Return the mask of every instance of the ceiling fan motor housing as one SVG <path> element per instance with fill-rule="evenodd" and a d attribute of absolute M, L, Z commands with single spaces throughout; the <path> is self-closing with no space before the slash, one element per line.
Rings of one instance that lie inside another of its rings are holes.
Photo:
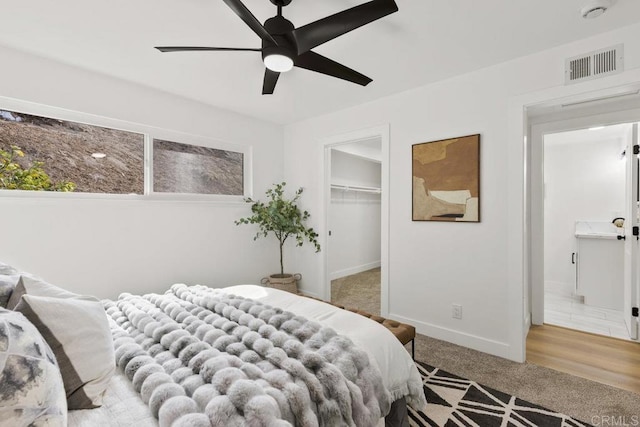
<path fill-rule="evenodd" d="M 277 6 L 281 6 L 284 7 L 290 4 L 292 0 L 270 0 L 271 2 L 272 3 Z"/>
<path fill-rule="evenodd" d="M 263 60 L 267 56 L 277 54 L 287 56 L 293 60 L 297 55 L 294 54 L 297 50 L 295 43 L 296 41 L 287 36 L 295 29 L 293 23 L 281 16 L 275 16 L 265 21 L 264 26 L 268 33 L 275 39 L 278 44 L 276 45 L 266 40 L 262 40 L 262 56 Z"/>

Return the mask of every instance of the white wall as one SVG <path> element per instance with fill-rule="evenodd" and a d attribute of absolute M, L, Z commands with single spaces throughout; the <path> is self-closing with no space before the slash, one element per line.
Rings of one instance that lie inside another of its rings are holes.
<path fill-rule="evenodd" d="M 625 209 L 625 161 L 621 159 L 621 154 L 625 147 L 625 141 L 621 139 L 571 142 L 561 138 L 563 134 L 559 134 L 551 142 L 547 136 L 544 146 L 544 213 L 545 217 L 544 234 L 544 257 L 545 281 L 561 286 L 574 287 L 574 266 L 571 262 L 571 253 L 576 251 L 575 221 L 591 221 L 610 222 L 616 217 L 623 217 Z"/>
<path fill-rule="evenodd" d="M 85 199 L 74 197 L 16 197 L 7 193 L 0 195 L 0 221 L 2 225 L 0 259 L 76 292 L 104 297 L 115 297 L 121 292 L 161 292 L 174 282 L 201 283 L 217 286 L 241 283 L 257 283 L 260 278 L 278 270 L 277 242 L 269 240 L 252 241 L 253 229 L 248 226 L 236 227 L 232 221 L 250 212 L 247 204 L 185 201 L 128 200 L 124 198 L 103 198 Z M 283 179 L 282 127 L 213 108 L 168 94 L 1 47 L 2 73 L 0 80 L 0 96 L 39 104 L 28 106 L 36 114 L 46 110 L 46 105 L 96 115 L 95 120 L 102 123 L 120 123 L 122 127 L 141 129 L 154 127 L 197 135 L 233 144 L 252 147 L 254 194 L 259 198 L 268 186 Z M 0 98 L 0 108 L 10 109 L 17 103 Z"/>
<path fill-rule="evenodd" d="M 330 275 L 332 280 L 380 266 L 381 230 L 381 205 L 380 194 L 333 189 L 331 193 L 330 222 L 331 235 L 328 248 L 329 254 L 328 258 Z M 371 161 L 336 150 L 331 151 L 331 180 L 333 184 L 362 186 L 381 188 L 381 168 L 380 163 Z"/>
<path fill-rule="evenodd" d="M 521 153 L 522 139 L 509 139 L 512 100 L 527 93 L 564 86 L 564 58 L 618 43 L 625 43 L 626 70 L 640 67 L 640 24 L 584 40 L 352 108 L 285 127 L 285 178 L 306 187 L 306 208 L 316 214 L 314 226 L 325 241 L 326 235 L 322 219 L 323 205 L 323 150 L 320 139 L 386 123 L 390 125 L 390 175 L 389 316 L 415 324 L 419 332 L 491 353 L 520 360 L 523 356 L 521 347 L 524 274 L 509 265 L 514 254 L 509 242 L 521 242 L 522 228 L 517 226 L 522 219 L 511 221 L 509 216 L 511 208 L 518 207 L 511 215 L 517 215 L 523 204 L 523 189 L 524 163 L 514 164 L 507 163 L 513 143 L 521 146 L 512 153 Z M 411 221 L 411 144 L 436 140 L 474 133 L 481 133 L 481 223 L 469 224 Z M 303 249 L 294 253 L 306 276 L 305 290 L 320 294 L 323 286 L 323 258 Z M 451 319 L 451 303 L 463 305 L 463 320 Z M 521 237 L 509 235 L 508 230 L 515 230 Z"/>
<path fill-rule="evenodd" d="M 371 161 L 355 155 L 334 149 L 331 149 L 331 184 L 366 186 L 380 188 L 381 182 L 381 166 L 379 162 Z M 358 143 L 345 145 L 351 147 Z"/>

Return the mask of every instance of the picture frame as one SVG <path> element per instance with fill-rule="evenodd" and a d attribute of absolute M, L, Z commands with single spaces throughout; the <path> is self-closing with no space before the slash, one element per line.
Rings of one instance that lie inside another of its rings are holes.
<path fill-rule="evenodd" d="M 466 136 L 416 144 L 412 144 L 412 221 L 480 222 L 480 133 Z"/>

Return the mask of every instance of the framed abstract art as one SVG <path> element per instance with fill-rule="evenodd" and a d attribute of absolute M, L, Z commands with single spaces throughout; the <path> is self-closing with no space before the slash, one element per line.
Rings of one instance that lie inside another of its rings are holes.
<path fill-rule="evenodd" d="M 412 177 L 413 181 L 412 202 L 412 220 L 419 221 L 480 222 L 480 134 L 466 136 L 412 145 Z"/>

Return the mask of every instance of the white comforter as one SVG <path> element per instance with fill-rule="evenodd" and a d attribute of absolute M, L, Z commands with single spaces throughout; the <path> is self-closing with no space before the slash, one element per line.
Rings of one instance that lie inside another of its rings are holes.
<path fill-rule="evenodd" d="M 385 327 L 376 322 L 358 314 L 313 299 L 300 297 L 294 294 L 276 289 L 250 285 L 240 285 L 224 288 L 227 292 L 260 301 L 318 322 L 330 327 L 340 334 L 347 336 L 357 345 L 368 353 L 371 361 L 377 365 L 382 374 L 385 387 L 391 392 L 393 400 L 406 396 L 409 404 L 417 408 L 421 408 L 426 404 L 422 390 L 422 382 L 419 372 L 409 354 L 393 334 Z M 416 391 L 410 396 L 409 383 L 418 384 L 420 395 Z"/>
<path fill-rule="evenodd" d="M 380 369 L 385 387 L 389 390 L 394 400 L 405 396 L 409 405 L 423 411 L 426 403 L 422 390 L 422 383 L 420 375 L 410 356 L 394 335 L 383 326 L 362 316 L 313 299 L 301 297 L 276 289 L 252 285 L 239 285 L 223 288 L 228 293 L 250 298 L 319 322 L 334 329 L 340 334 L 347 336 L 357 345 L 367 352 L 371 361 Z M 157 421 L 151 415 L 148 408 L 142 401 L 124 375 L 119 373 L 113 378 L 105 397 L 105 403 L 100 409 L 69 411 L 69 426 L 127 426 L 132 425 L 141 426 L 157 426 Z"/>

